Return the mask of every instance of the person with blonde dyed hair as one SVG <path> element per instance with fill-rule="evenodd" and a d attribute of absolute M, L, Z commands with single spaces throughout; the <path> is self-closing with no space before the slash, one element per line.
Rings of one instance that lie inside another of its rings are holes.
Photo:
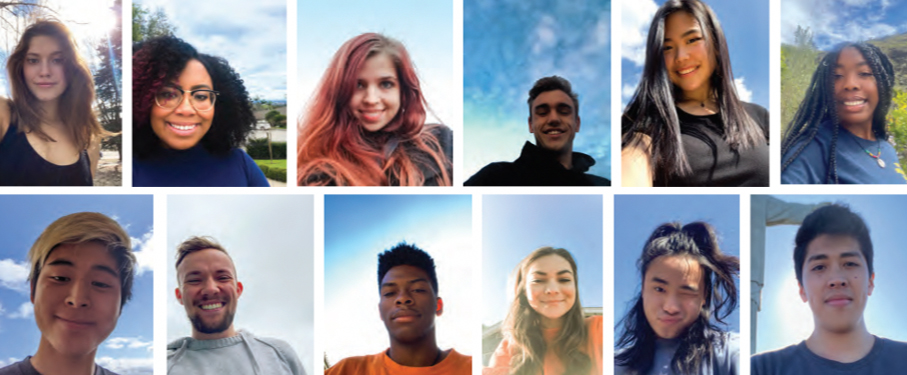
<path fill-rule="evenodd" d="M 132 252 L 129 236 L 117 222 L 100 213 L 82 212 L 68 215 L 56 220 L 43 231 L 29 251 L 31 300 L 34 305 L 34 316 L 41 335 L 38 349 L 35 355 L 0 369 L 0 375 L 81 374 L 108 375 L 113 373 L 93 363 L 97 349 L 115 328 L 123 306 L 131 297 L 136 258 Z"/>
<path fill-rule="evenodd" d="M 239 299 L 244 289 L 243 284 L 238 281 L 235 264 L 225 248 L 212 237 L 193 236 L 178 245 L 175 267 L 177 272 L 178 287 L 175 291 L 176 300 L 183 306 L 192 325 L 191 337 L 182 337 L 167 345 L 167 371 L 168 375 L 193 374 L 254 374 L 305 375 L 304 369 L 293 348 L 283 340 L 255 336 L 247 331 L 235 330 L 233 323 Z"/>

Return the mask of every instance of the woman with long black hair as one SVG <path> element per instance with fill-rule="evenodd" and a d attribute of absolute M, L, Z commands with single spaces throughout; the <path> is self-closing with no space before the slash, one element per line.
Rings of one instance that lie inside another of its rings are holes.
<path fill-rule="evenodd" d="M 669 0 L 656 12 L 648 34 L 645 64 L 641 80 L 622 117 L 622 181 L 624 186 L 768 186 L 768 112 L 758 105 L 742 102 L 736 92 L 727 45 L 722 28 L 712 10 L 700 0 Z"/>
<path fill-rule="evenodd" d="M 903 184 L 907 182 L 894 147 L 887 142 L 886 117 L 891 104 L 895 79 L 892 64 L 886 55 L 876 46 L 862 42 L 841 44 L 823 57 L 813 76 L 805 97 L 785 133 L 782 143 L 782 184 L 838 184 L 851 183 L 874 184 Z"/>

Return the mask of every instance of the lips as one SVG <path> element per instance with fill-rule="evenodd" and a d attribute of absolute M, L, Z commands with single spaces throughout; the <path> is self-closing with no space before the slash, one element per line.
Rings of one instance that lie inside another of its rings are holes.
<path fill-rule="evenodd" d="M 50 88 L 58 84 L 55 82 L 37 82 L 33 84 L 38 87 L 41 88 Z"/>
<path fill-rule="evenodd" d="M 90 327 L 94 325 L 94 323 L 90 321 L 82 319 L 76 318 L 64 318 L 59 316 L 55 316 L 55 318 L 62 322 L 68 327 L 74 329 L 82 329 Z"/>
<path fill-rule="evenodd" d="M 178 135 L 183 136 L 187 136 L 192 135 L 195 131 L 200 125 L 199 123 L 177 123 L 167 122 L 166 124 L 169 129 Z"/>
<path fill-rule="evenodd" d="M 679 76 L 683 77 L 688 76 L 697 71 L 699 67 L 698 66 L 695 66 L 691 67 L 687 67 L 677 70 L 676 72 Z"/>
<path fill-rule="evenodd" d="M 208 303 L 200 305 L 201 309 L 206 311 L 215 310 L 223 308 L 224 304 L 221 302 L 216 302 L 214 303 Z"/>
<path fill-rule="evenodd" d="M 364 122 L 368 122 L 373 123 L 379 121 L 385 111 L 383 110 L 369 110 L 365 111 L 360 109 L 360 114 Z"/>
<path fill-rule="evenodd" d="M 843 307 L 848 305 L 852 303 L 853 299 L 847 296 L 843 295 L 833 295 L 825 300 L 825 303 L 834 307 Z"/>
<path fill-rule="evenodd" d="M 412 310 L 399 310 L 393 314 L 392 313 L 391 319 L 392 321 L 402 323 L 412 322 L 416 320 L 422 315 L 417 312 Z"/>

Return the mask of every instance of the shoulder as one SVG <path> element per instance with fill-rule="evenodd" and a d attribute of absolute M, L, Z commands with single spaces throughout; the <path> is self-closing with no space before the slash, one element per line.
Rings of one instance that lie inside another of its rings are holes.
<path fill-rule="evenodd" d="M 795 344 L 781 349 L 760 353 L 752 356 L 751 361 L 751 373 L 754 375 L 763 375 L 781 373 L 782 369 L 787 366 L 792 367 L 799 365 L 796 361 L 796 353 L 798 352 L 800 344 Z"/>
<path fill-rule="evenodd" d="M 892 355 L 903 359 L 907 362 L 907 342 L 897 341 L 885 338 L 879 337 L 875 338 L 883 345 L 882 347 L 888 355 Z"/>
<path fill-rule="evenodd" d="M 343 359 L 324 371 L 325 375 L 359 374 L 374 373 L 373 368 L 379 366 L 380 366 L 381 354 L 349 357 Z"/>
<path fill-rule="evenodd" d="M 236 160 L 242 163 L 243 167 L 246 172 L 246 176 L 248 180 L 248 186 L 257 187 L 263 186 L 266 187 L 270 186 L 264 174 L 256 162 L 243 150 L 239 148 L 234 148 L 231 152 L 231 159 Z"/>
<path fill-rule="evenodd" d="M 791 147 L 782 157 L 782 165 L 789 163 L 787 167 L 782 170 L 782 183 L 787 184 L 816 184 L 825 182 L 825 178 L 832 134 L 831 126 L 820 125 L 817 133 L 813 139 L 802 139 L 795 143 Z"/>
<path fill-rule="evenodd" d="M 97 370 L 96 369 L 96 374 L 105 375 L 118 375 L 118 374 L 96 364 Z"/>
<path fill-rule="evenodd" d="M 742 102 L 744 109 L 750 117 L 752 117 L 760 126 L 764 127 L 768 126 L 769 113 L 767 109 L 757 104 L 753 103 L 746 102 Z"/>
<path fill-rule="evenodd" d="M 599 315 L 594 315 L 585 318 L 585 323 L 588 330 L 593 331 L 598 331 L 599 335 L 601 333 L 603 326 L 603 316 Z"/>
<path fill-rule="evenodd" d="M 255 336 L 250 333 L 246 333 L 245 336 L 253 341 L 264 345 L 284 355 L 296 357 L 294 349 L 285 341 L 280 339 L 267 337 L 261 337 Z"/>
<path fill-rule="evenodd" d="M 29 362 L 28 364 L 29 356 L 21 361 L 12 363 L 10 365 L 0 368 L 0 375 L 31 375 L 37 372 L 27 372 L 28 369 L 32 369 Z"/>
<path fill-rule="evenodd" d="M 513 171 L 517 166 L 511 162 L 495 162 L 487 165 L 470 177 L 464 184 L 466 186 L 476 186 L 499 185 L 508 180 L 507 175 L 501 175 Z"/>

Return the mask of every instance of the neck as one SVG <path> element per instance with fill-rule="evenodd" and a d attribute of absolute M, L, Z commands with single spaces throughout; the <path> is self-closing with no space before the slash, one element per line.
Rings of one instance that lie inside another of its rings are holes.
<path fill-rule="evenodd" d="M 238 334 L 234 328 L 235 327 L 231 324 L 229 328 L 223 331 L 209 334 L 198 332 L 194 327 L 192 333 L 192 338 L 198 340 L 211 340 L 227 338 L 237 336 Z"/>
<path fill-rule="evenodd" d="M 843 127 L 856 136 L 863 139 L 874 141 L 876 140 L 875 136 L 872 129 L 872 122 L 857 124 L 849 124 L 841 123 L 842 128 Z"/>
<path fill-rule="evenodd" d="M 832 360 L 844 363 L 851 363 L 859 360 L 868 355 L 874 343 L 875 339 L 866 329 L 864 321 L 861 319 L 857 325 L 851 330 L 846 332 L 832 332 L 818 328 L 814 330 L 810 337 L 806 340 L 806 344 L 810 351 L 821 357 Z"/>
<path fill-rule="evenodd" d="M 59 104 L 59 99 L 44 101 L 38 101 L 41 108 L 42 123 L 55 123 L 59 121 L 59 116 L 58 112 Z"/>
<path fill-rule="evenodd" d="M 421 340 L 407 343 L 401 342 L 391 337 L 391 345 L 387 352 L 388 356 L 396 363 L 404 366 L 413 367 L 427 367 L 435 365 L 441 361 L 448 354 L 441 351 L 436 342 L 433 332 Z"/>
<path fill-rule="evenodd" d="M 88 353 L 80 355 L 71 355 L 60 353 L 42 336 L 37 353 L 30 359 L 31 365 L 40 373 L 44 375 L 73 374 L 80 374 L 89 375 L 94 373 L 95 369 L 94 359 L 96 352 L 96 348 Z"/>
<path fill-rule="evenodd" d="M 705 103 L 707 106 L 712 100 L 712 91 L 710 86 L 707 82 L 698 88 L 694 90 L 688 91 L 683 91 L 683 101 L 693 101 L 699 103 Z"/>
<path fill-rule="evenodd" d="M 563 316 L 559 318 L 552 319 L 541 315 L 541 325 L 543 329 L 548 329 L 561 328 L 563 324 Z"/>

